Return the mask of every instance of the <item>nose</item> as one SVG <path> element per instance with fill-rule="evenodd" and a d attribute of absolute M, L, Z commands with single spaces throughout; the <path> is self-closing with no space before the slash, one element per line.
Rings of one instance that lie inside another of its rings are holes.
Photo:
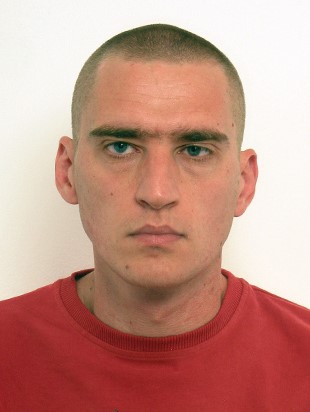
<path fill-rule="evenodd" d="M 156 210 L 160 210 L 164 208 L 170 208 L 176 205 L 179 200 L 179 188 L 178 184 L 179 180 L 179 170 L 173 155 L 166 152 L 162 147 L 162 150 L 158 148 L 147 154 L 143 162 L 139 171 L 138 182 L 136 194 L 136 201 L 145 208 Z"/>

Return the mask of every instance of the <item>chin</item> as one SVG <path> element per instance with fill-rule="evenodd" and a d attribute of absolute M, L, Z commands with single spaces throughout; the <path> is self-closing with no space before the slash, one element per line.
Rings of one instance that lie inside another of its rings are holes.
<path fill-rule="evenodd" d="M 162 293 L 166 291 L 170 291 L 177 288 L 182 285 L 188 283 L 191 279 L 190 275 L 185 276 L 184 272 L 177 272 L 174 267 L 174 271 L 173 271 L 166 267 L 161 270 L 155 267 L 154 270 L 149 270 L 145 273 L 145 268 L 142 270 L 132 268 L 125 276 L 122 276 L 125 281 L 133 286 L 147 290 Z"/>

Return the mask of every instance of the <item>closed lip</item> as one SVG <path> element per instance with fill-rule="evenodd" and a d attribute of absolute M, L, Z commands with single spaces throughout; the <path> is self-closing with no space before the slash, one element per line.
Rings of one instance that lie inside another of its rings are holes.
<path fill-rule="evenodd" d="M 158 249 L 163 247 L 165 248 L 183 238 L 185 235 L 179 232 L 167 225 L 156 226 L 147 224 L 149 225 L 145 225 L 130 233 L 130 237 L 134 239 L 139 243 L 144 246 Z"/>
<path fill-rule="evenodd" d="M 167 225 L 156 226 L 152 225 L 144 225 L 144 226 L 130 233 L 131 236 L 146 235 L 151 235 L 156 236 L 167 235 L 184 236 L 183 234 L 179 232 Z"/>

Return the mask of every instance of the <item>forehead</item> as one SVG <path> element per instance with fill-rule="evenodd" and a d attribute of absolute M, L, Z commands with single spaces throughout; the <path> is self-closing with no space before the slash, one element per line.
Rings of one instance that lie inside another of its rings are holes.
<path fill-rule="evenodd" d="M 139 60 L 129 61 L 119 57 L 114 57 L 103 60 L 97 71 L 95 82 L 88 103 L 82 116 L 82 123 L 89 128 L 99 127 L 101 123 L 117 124 L 119 126 L 142 126 L 149 129 L 173 128 L 180 127 L 209 127 L 214 129 L 227 128 L 228 124 L 232 125 L 232 114 L 228 80 L 221 66 L 213 61 L 174 63 L 163 61 L 143 61 Z"/>

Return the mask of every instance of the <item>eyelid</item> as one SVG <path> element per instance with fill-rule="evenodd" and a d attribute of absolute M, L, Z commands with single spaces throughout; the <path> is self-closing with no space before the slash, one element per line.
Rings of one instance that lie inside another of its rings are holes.
<path fill-rule="evenodd" d="M 183 152 L 190 147 L 197 147 L 202 149 L 205 150 L 210 151 L 208 152 L 213 153 L 214 151 L 214 149 L 210 148 L 210 145 L 206 146 L 208 145 L 201 144 L 191 143 L 193 144 L 189 144 L 183 145 L 180 149 L 179 147 L 178 152 Z"/>
<path fill-rule="evenodd" d="M 116 141 L 109 142 L 105 142 L 104 146 L 107 147 L 113 146 L 115 144 L 124 144 L 128 146 L 129 147 L 134 147 L 134 145 L 128 142 L 124 141 L 114 140 Z"/>
<path fill-rule="evenodd" d="M 123 140 L 114 140 L 110 141 L 105 141 L 103 144 L 103 149 L 108 152 L 109 155 L 115 158 L 124 158 L 133 154 L 138 151 L 137 147 L 131 143 L 128 142 Z M 123 144 L 127 145 L 126 151 L 123 153 L 119 153 L 116 151 L 109 150 L 111 146 L 112 148 L 114 144 Z M 132 149 L 128 152 L 127 148 Z"/>

